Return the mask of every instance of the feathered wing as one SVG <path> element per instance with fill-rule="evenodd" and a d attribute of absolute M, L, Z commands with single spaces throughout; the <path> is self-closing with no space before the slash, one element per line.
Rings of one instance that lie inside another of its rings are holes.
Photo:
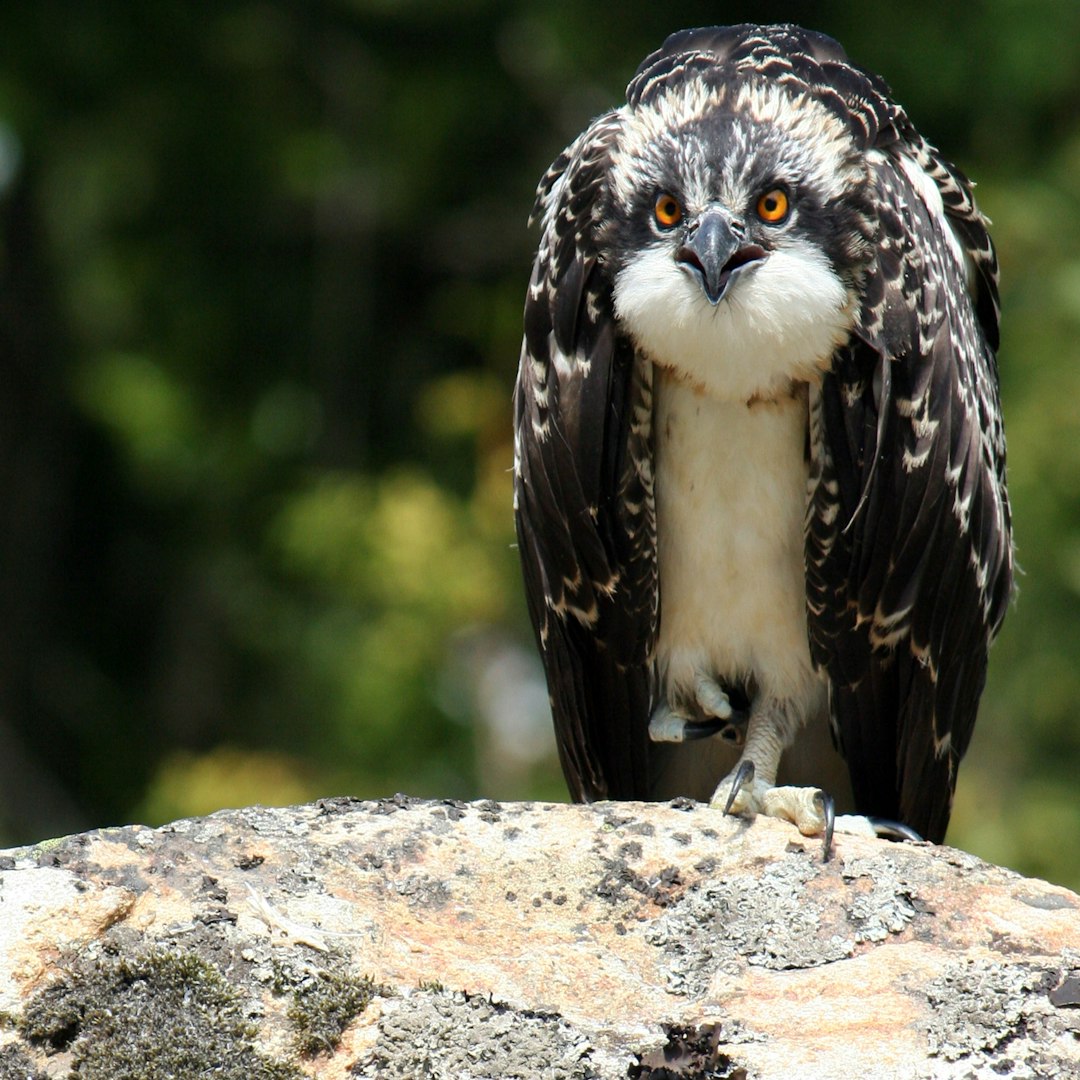
<path fill-rule="evenodd" d="M 993 247 L 966 180 L 937 156 L 888 98 L 876 97 L 879 124 L 870 124 L 868 158 L 880 208 L 880 230 L 855 335 L 837 357 L 812 405 L 811 432 L 813 471 L 806 540 L 809 630 L 814 660 L 829 673 L 832 729 L 849 765 L 858 811 L 901 820 L 939 843 L 947 828 L 959 759 L 967 749 L 986 675 L 988 647 L 1005 614 L 1012 587 L 1012 545 L 995 353 L 997 342 L 997 268 Z"/>
<path fill-rule="evenodd" d="M 543 220 L 543 232 L 526 301 L 524 342 L 515 394 L 515 512 L 529 611 L 543 655 L 561 762 L 574 799 L 644 798 L 648 789 L 648 724 L 653 692 L 649 663 L 655 636 L 658 603 L 651 459 L 651 365 L 640 360 L 616 328 L 610 282 L 597 237 L 607 206 L 610 157 L 622 123 L 620 112 L 600 116 L 556 161 L 540 184 L 536 213 Z"/>

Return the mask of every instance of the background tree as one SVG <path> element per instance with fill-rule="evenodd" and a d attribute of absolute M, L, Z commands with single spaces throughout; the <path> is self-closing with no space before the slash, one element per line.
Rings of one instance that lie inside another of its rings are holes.
<path fill-rule="evenodd" d="M 510 394 L 519 345 L 521 304 L 535 236 L 524 227 L 536 179 L 590 116 L 618 102 L 635 65 L 674 28 L 719 21 L 792 20 L 836 35 L 857 61 L 884 74 L 922 131 L 977 180 L 1004 265 L 1002 376 L 1022 584 L 996 650 L 973 749 L 962 770 L 951 841 L 990 858 L 1076 886 L 1080 883 L 1080 724 L 1080 380 L 1079 7 L 1064 0 L 987 0 L 957 8 L 916 0 L 875 7 L 849 3 L 497 3 L 492 0 L 226 0 L 203 4 L 45 1 L 0 12 L 0 842 L 12 843 L 95 825 L 170 817 L 254 801 L 282 802 L 331 793 L 564 798 L 519 585 L 510 508 Z"/>

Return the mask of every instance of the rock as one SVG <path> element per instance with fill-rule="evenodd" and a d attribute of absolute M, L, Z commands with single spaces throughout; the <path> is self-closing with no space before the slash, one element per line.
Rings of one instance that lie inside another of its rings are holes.
<path fill-rule="evenodd" d="M 1080 896 L 1012 873 L 952 849 L 838 835 L 832 860 L 783 822 L 731 819 L 696 803 L 512 804 L 423 801 L 400 796 L 375 803 L 336 798 L 293 809 L 237 809 L 152 830 L 136 826 L 95 832 L 0 854 L 0 1080 L 64 1077 L 152 1080 L 156 1077 L 278 1078 L 649 1080 L 684 1077 L 767 1080 L 771 1078 L 1076 1077 L 1080 1069 Z"/>

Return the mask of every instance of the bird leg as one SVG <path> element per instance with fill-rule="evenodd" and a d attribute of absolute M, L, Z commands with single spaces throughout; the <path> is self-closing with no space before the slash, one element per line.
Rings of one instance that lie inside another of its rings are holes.
<path fill-rule="evenodd" d="M 715 679 L 699 672 L 694 679 L 692 700 L 684 703 L 669 701 L 666 697 L 658 703 L 650 718 L 649 735 L 653 742 L 680 742 L 707 737 L 718 734 L 727 741 L 737 745 L 742 742 L 746 720 L 744 714 L 734 709 L 725 690 Z"/>
<path fill-rule="evenodd" d="M 792 822 L 805 836 L 823 836 L 825 861 L 829 859 L 834 832 L 917 842 L 922 839 L 916 831 L 902 823 L 871 816 L 855 815 L 836 815 L 833 797 L 819 788 L 794 786 L 774 786 L 781 755 L 793 739 L 800 724 L 792 711 L 781 703 L 770 703 L 759 710 L 756 706 L 750 717 L 745 747 L 735 768 L 718 786 L 711 800 L 712 807 L 723 807 L 724 813 L 751 816 L 760 813 Z"/>
<path fill-rule="evenodd" d="M 818 788 L 774 785 L 782 753 L 791 743 L 802 721 L 792 707 L 782 702 L 767 701 L 755 704 L 749 720 L 745 746 L 736 768 L 718 785 L 710 804 L 723 808 L 725 813 L 753 815 L 760 813 L 792 822 L 803 835 L 824 837 L 826 859 L 830 850 L 835 819 L 833 798 Z"/>

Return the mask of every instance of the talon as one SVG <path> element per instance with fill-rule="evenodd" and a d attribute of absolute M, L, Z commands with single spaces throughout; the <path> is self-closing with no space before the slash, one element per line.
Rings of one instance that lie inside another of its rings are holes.
<path fill-rule="evenodd" d="M 717 735 L 734 745 L 739 745 L 743 740 L 746 719 L 743 714 L 734 712 L 727 698 L 719 688 L 712 684 L 710 697 L 708 684 L 700 679 L 697 689 L 699 694 L 698 703 L 704 711 L 704 719 L 689 715 L 678 706 L 673 706 L 666 700 L 659 703 L 651 714 L 648 732 L 651 741 L 676 743 L 707 738 Z"/>
<path fill-rule="evenodd" d="M 888 819 L 868 815 L 867 819 L 878 837 L 899 841 L 905 840 L 915 842 L 922 842 L 924 838 L 915 830 L 906 824 Z"/>
<path fill-rule="evenodd" d="M 671 708 L 667 703 L 663 702 L 656 707 L 650 719 L 649 728 L 649 739 L 654 742 L 672 742 L 677 743 L 709 737 L 721 733 L 732 726 L 727 718 L 716 718 L 699 721 L 681 715 Z"/>
<path fill-rule="evenodd" d="M 684 740 L 692 740 L 705 738 L 719 733 L 723 736 L 731 726 L 728 721 L 724 719 L 715 718 L 710 720 L 688 722 L 683 733 Z"/>
<path fill-rule="evenodd" d="M 825 820 L 823 851 L 823 863 L 830 860 L 836 816 L 835 811 L 835 800 L 830 794 L 819 789 L 814 796 L 814 801 L 820 806 L 822 814 Z"/>
<path fill-rule="evenodd" d="M 755 767 L 753 761 L 749 759 L 743 759 L 739 764 L 735 772 L 732 782 L 732 786 L 724 808 L 724 813 L 729 815 L 737 797 L 745 785 L 754 781 Z"/>

